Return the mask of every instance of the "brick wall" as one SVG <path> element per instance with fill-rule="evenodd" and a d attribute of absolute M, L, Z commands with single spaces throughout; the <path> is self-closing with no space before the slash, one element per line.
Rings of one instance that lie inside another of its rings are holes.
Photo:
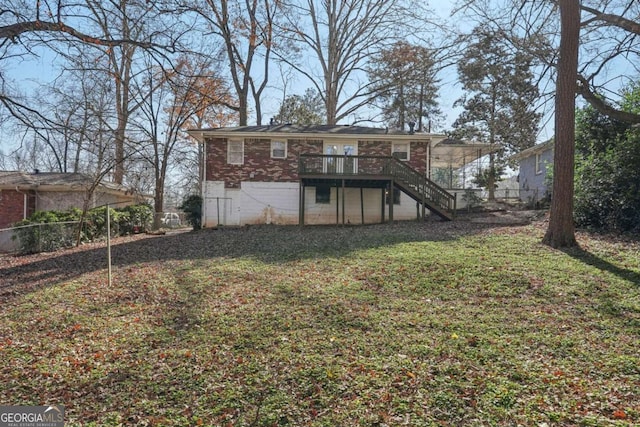
<path fill-rule="evenodd" d="M 225 188 L 240 188 L 240 183 L 245 181 L 268 182 L 298 182 L 298 161 L 300 154 L 323 154 L 323 140 L 301 140 L 291 139 L 287 140 L 287 157 L 283 159 L 271 159 L 271 139 L 252 139 L 248 138 L 244 140 L 244 165 L 227 164 L 227 138 L 207 138 L 205 142 L 206 146 L 206 181 L 225 181 Z M 358 144 L 358 155 L 391 156 L 392 141 L 374 141 L 360 140 Z M 427 163 L 426 159 L 428 142 L 411 142 L 409 165 L 424 175 L 427 169 Z"/>
<path fill-rule="evenodd" d="M 421 141 L 419 142 L 415 141 L 411 142 L 410 155 L 408 163 L 411 167 L 419 172 L 424 175 L 428 174 L 427 173 L 427 158 L 428 142 Z"/>
<path fill-rule="evenodd" d="M 24 219 L 24 194 L 13 190 L 0 190 L 0 228 L 9 228 L 14 223 Z"/>
<path fill-rule="evenodd" d="M 391 141 L 370 141 L 362 140 L 358 142 L 358 155 L 366 155 L 387 156 L 391 156 L 391 149 L 392 145 Z"/>
<path fill-rule="evenodd" d="M 206 139 L 206 181 L 225 181 L 225 188 L 239 188 L 242 181 L 275 182 L 298 182 L 298 158 L 301 153 L 313 153 L 318 154 L 322 153 L 322 140 L 295 140 L 291 139 L 287 141 L 287 157 L 283 159 L 271 159 L 271 139 L 244 139 L 244 165 L 227 164 L 227 138 L 216 138 L 214 139 Z"/>

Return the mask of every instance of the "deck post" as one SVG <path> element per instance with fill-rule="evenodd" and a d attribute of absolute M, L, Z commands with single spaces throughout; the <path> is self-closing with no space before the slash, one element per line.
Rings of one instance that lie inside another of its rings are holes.
<path fill-rule="evenodd" d="M 361 224 L 365 224 L 364 211 L 364 200 L 363 191 L 363 187 L 360 187 L 360 191 L 361 209 Z"/>
<path fill-rule="evenodd" d="M 394 182 L 393 178 L 390 182 L 388 200 L 389 198 L 389 222 L 393 223 L 394 217 Z"/>
<path fill-rule="evenodd" d="M 304 220 L 305 190 L 305 186 L 302 180 L 300 181 L 299 200 L 299 224 L 300 226 L 304 226 Z"/>
<path fill-rule="evenodd" d="M 382 198 L 381 207 L 381 223 L 384 223 L 385 221 L 385 188 L 384 186 L 380 189 L 382 190 L 381 195 L 382 195 L 381 200 Z"/>
<path fill-rule="evenodd" d="M 342 184 L 342 225 L 345 225 L 345 181 L 343 178 L 341 182 Z"/>
<path fill-rule="evenodd" d="M 339 188 L 340 188 L 337 182 L 336 185 L 336 225 L 339 225 Z"/>

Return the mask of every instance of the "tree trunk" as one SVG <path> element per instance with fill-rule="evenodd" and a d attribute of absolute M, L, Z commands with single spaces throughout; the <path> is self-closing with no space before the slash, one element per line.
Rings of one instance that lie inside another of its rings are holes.
<path fill-rule="evenodd" d="M 495 199 L 496 175 L 496 169 L 494 157 L 492 153 L 490 156 L 490 161 L 489 172 L 487 175 L 487 200 L 490 202 L 495 202 L 496 198 Z"/>
<path fill-rule="evenodd" d="M 561 36 L 556 88 L 555 111 L 555 140 L 552 199 L 549 224 L 543 242 L 553 248 L 576 246 L 573 213 L 574 181 L 575 127 L 575 98 L 577 86 L 577 73 L 580 21 L 580 0 L 560 0 L 561 30 Z"/>
<path fill-rule="evenodd" d="M 114 161 L 115 163 L 113 183 L 122 185 L 123 181 L 124 181 L 125 167 L 124 163 L 125 155 L 124 145 L 126 128 L 126 119 L 119 114 L 118 121 L 118 126 L 115 133 L 115 157 Z"/>
<path fill-rule="evenodd" d="M 162 226 L 162 219 L 164 200 L 164 183 L 156 183 L 154 202 L 154 218 L 152 226 L 152 230 L 159 230 Z"/>

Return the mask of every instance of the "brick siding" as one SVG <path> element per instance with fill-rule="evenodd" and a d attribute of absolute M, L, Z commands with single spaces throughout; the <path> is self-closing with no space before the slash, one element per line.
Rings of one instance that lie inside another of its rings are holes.
<path fill-rule="evenodd" d="M 287 155 L 285 159 L 271 159 L 271 139 L 244 138 L 244 163 L 241 165 L 227 164 L 227 138 L 207 138 L 205 142 L 206 146 L 206 181 L 223 181 L 226 188 L 239 188 L 242 181 L 273 182 L 298 182 L 298 161 L 300 154 L 323 154 L 323 140 L 307 140 L 287 139 Z M 392 141 L 374 141 L 360 140 L 358 144 L 358 155 L 368 155 L 391 156 Z M 427 168 L 427 163 L 426 159 L 428 142 L 411 142 L 409 165 L 425 175 Z"/>
<path fill-rule="evenodd" d="M 14 223 L 24 219 L 24 194 L 14 190 L 0 190 L 0 228 L 9 228 Z"/>
<path fill-rule="evenodd" d="M 244 139 L 244 163 L 241 165 L 227 164 L 227 138 L 208 139 L 205 141 L 207 154 L 206 181 L 224 181 L 226 188 L 239 188 L 242 181 L 275 182 L 298 182 L 298 158 L 301 153 L 307 153 L 322 154 L 322 140 L 295 140 L 291 139 L 287 141 L 287 157 L 283 159 L 271 159 L 271 139 Z"/>

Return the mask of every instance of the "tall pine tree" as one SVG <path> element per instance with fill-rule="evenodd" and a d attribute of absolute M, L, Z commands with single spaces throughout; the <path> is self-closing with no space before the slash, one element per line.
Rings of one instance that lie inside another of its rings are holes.
<path fill-rule="evenodd" d="M 437 103 L 438 92 L 434 54 L 430 49 L 402 41 L 396 43 L 390 48 L 382 51 L 374 57 L 368 70 L 369 78 L 380 92 L 375 102 L 382 111 L 384 121 L 389 127 L 402 130 L 410 122 L 417 122 L 417 131 L 429 130 L 431 123 L 442 116 Z"/>
<path fill-rule="evenodd" d="M 483 185 L 487 187 L 489 200 L 495 200 L 495 188 L 506 162 L 508 156 L 534 145 L 541 115 L 534 109 L 539 93 L 537 88 L 533 83 L 532 58 L 525 53 L 509 51 L 496 34 L 478 26 L 473 33 L 473 41 L 467 48 L 458 65 L 459 77 L 465 93 L 454 105 L 463 106 L 463 111 L 453 125 L 453 137 L 491 144 L 496 151 L 490 155 L 488 169 L 479 174 Z"/>

